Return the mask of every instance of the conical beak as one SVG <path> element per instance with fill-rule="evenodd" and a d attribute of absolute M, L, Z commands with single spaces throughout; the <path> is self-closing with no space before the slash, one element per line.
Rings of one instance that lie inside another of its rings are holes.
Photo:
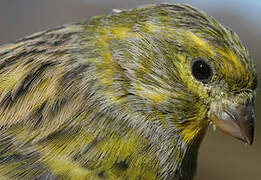
<path fill-rule="evenodd" d="M 248 103 L 245 105 L 231 103 L 224 109 L 219 110 L 221 111 L 216 112 L 212 111 L 210 115 L 210 119 L 216 126 L 219 129 L 225 133 L 242 141 L 250 145 L 251 145 L 253 141 L 254 131 L 254 120 L 253 103 Z"/>

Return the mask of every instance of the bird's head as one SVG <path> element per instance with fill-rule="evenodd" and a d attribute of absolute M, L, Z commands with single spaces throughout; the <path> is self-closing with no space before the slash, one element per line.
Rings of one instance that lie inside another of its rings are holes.
<path fill-rule="evenodd" d="M 144 8 L 139 11 L 141 18 L 132 31 L 136 34 L 125 38 L 121 46 L 123 50 L 114 54 L 120 61 L 121 66 L 130 81 L 129 86 L 129 92 L 135 95 L 134 102 L 136 109 L 150 114 L 160 121 L 166 129 L 174 130 L 181 132 L 183 140 L 188 143 L 205 132 L 210 122 L 214 123 L 218 128 L 226 133 L 251 145 L 253 139 L 254 123 L 254 118 L 253 107 L 255 99 L 255 92 L 257 84 L 257 77 L 253 63 L 247 51 L 240 41 L 238 36 L 233 32 L 219 23 L 213 18 L 189 6 L 183 5 L 179 6 L 165 5 L 154 8 Z"/>

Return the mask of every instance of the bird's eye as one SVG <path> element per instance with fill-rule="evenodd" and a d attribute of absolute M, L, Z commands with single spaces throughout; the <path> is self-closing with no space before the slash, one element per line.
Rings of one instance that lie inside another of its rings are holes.
<path fill-rule="evenodd" d="M 202 59 L 201 58 L 197 58 L 192 61 L 191 72 L 192 70 L 192 75 L 193 75 L 195 79 L 204 83 L 208 83 L 211 79 L 213 72 L 212 74 L 212 69 L 210 65 Z"/>

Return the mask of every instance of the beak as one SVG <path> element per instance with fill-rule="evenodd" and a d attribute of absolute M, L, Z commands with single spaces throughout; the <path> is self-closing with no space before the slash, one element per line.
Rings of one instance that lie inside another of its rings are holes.
<path fill-rule="evenodd" d="M 217 112 L 215 112 L 215 110 L 210 113 L 210 117 L 209 117 L 216 126 L 219 129 L 225 133 L 242 141 L 250 145 L 251 145 L 253 141 L 254 131 L 254 118 L 253 103 L 248 103 L 244 105 L 239 104 L 229 103 L 227 107 Z"/>

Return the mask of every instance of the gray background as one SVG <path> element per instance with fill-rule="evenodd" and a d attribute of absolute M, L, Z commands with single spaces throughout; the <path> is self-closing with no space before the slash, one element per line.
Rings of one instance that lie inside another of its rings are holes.
<path fill-rule="evenodd" d="M 257 65 L 258 73 L 261 69 L 261 51 L 260 47 L 261 41 L 261 1 L 257 0 L 218 0 L 209 1 L 205 0 L 190 1 L 186 0 L 182 1 L 177 1 L 127 0 L 0 0 L 0 44 L 11 42 L 24 36 L 36 32 L 40 31 L 63 24 L 81 20 L 85 18 L 110 12 L 114 8 L 131 8 L 143 4 L 165 2 L 184 2 L 195 6 L 203 10 L 231 28 L 238 33 L 244 43 L 248 48 Z M 260 109 L 261 103 L 261 94 L 258 92 L 256 107 L 256 131 L 254 144 L 250 147 L 218 131 L 214 131 L 210 128 L 201 146 L 198 162 L 198 168 L 196 180 L 218 180 L 222 179 L 231 180 L 259 180 L 261 172 L 261 113 Z"/>

